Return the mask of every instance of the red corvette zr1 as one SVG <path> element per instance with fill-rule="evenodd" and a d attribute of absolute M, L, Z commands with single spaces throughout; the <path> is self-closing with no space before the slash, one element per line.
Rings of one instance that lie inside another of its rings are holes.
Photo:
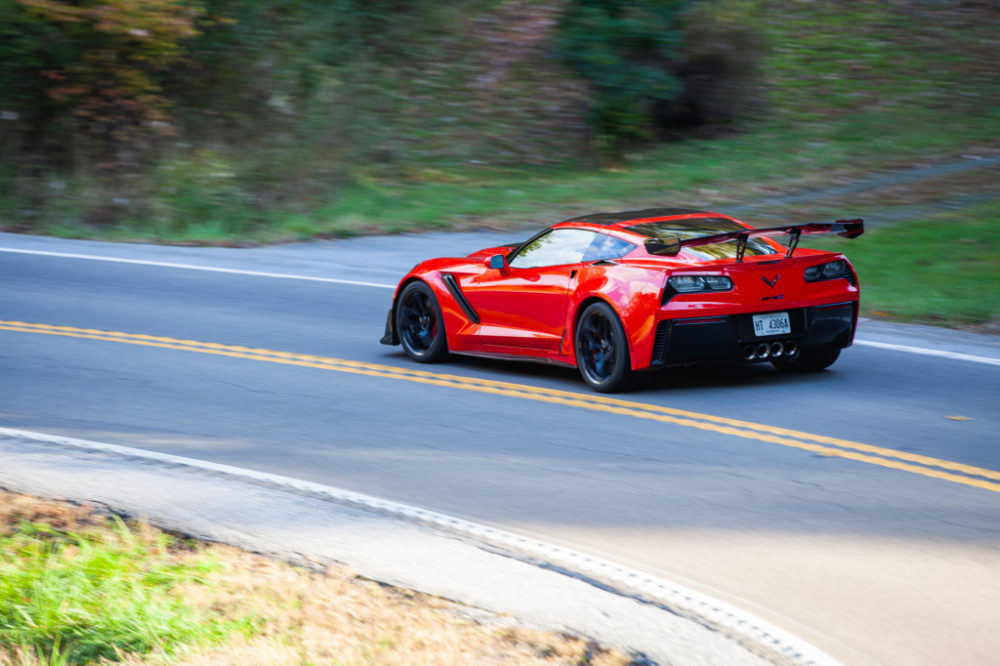
<path fill-rule="evenodd" d="M 586 383 L 598 392 L 616 391 L 626 386 L 632 372 L 704 361 L 769 362 L 784 371 L 812 371 L 828 367 L 853 340 L 858 312 L 859 291 L 856 273 L 840 253 L 796 248 L 801 235 L 833 233 L 853 239 L 863 233 L 862 219 L 756 229 L 731 217 L 701 210 L 661 208 L 587 215 L 555 224 L 520 244 L 484 249 L 466 257 L 430 259 L 419 264 L 398 283 L 381 343 L 401 346 L 417 362 L 434 362 L 451 353 L 541 361 L 577 367 Z M 787 247 L 768 237 L 780 234 L 789 235 Z"/>

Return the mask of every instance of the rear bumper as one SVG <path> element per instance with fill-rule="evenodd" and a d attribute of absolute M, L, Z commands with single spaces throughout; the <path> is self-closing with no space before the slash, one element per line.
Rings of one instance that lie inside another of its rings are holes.
<path fill-rule="evenodd" d="M 657 327 L 650 366 L 654 368 L 697 361 L 748 361 L 744 350 L 749 346 L 772 342 L 793 343 L 798 349 L 821 348 L 844 348 L 852 344 L 857 318 L 857 302 L 851 301 L 836 304 L 784 310 L 788 312 L 792 331 L 787 334 L 760 336 L 754 334 L 752 314 L 746 314 L 662 320 Z"/>

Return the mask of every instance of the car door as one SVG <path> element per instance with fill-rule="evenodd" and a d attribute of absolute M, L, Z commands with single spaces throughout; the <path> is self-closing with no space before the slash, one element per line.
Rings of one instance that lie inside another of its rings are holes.
<path fill-rule="evenodd" d="M 461 282 L 462 290 L 482 321 L 478 336 L 484 348 L 500 351 L 558 351 L 562 342 L 575 275 L 581 266 L 585 254 L 598 234 L 582 229 L 553 229 L 522 246 L 503 268 L 490 268 L 479 275 L 466 277 Z"/>

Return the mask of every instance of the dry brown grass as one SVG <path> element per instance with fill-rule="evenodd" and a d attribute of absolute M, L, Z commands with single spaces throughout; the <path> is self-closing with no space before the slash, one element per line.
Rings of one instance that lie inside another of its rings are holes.
<path fill-rule="evenodd" d="M 89 507 L 80 506 L 64 502 L 49 501 L 0 490 L 0 534 L 9 534 L 16 525 L 22 521 L 45 523 L 60 531 L 77 532 L 106 523 L 106 517 Z"/>
<path fill-rule="evenodd" d="M 260 619 L 257 632 L 251 636 L 234 635 L 226 646 L 172 657 L 169 663 L 182 665 L 257 666 L 308 664 L 422 666 L 472 664 L 625 666 L 631 658 L 579 637 L 517 626 L 511 618 L 492 617 L 444 599 L 359 578 L 344 567 L 333 565 L 321 573 L 228 546 L 203 544 L 197 548 L 171 547 L 171 556 L 181 559 L 207 552 L 222 564 L 203 584 L 184 584 L 179 590 L 190 603 L 231 618 L 244 617 L 249 613 Z M 7 532 L 21 520 L 46 523 L 62 531 L 107 530 L 107 517 L 93 509 L 0 491 L 0 532 Z M 0 664 L 36 665 L 44 662 L 19 650 L 5 653 L 0 647 Z M 122 663 L 131 666 L 148 666 L 169 662 L 163 655 L 127 656 Z M 156 529 L 142 524 L 142 532 Z"/>

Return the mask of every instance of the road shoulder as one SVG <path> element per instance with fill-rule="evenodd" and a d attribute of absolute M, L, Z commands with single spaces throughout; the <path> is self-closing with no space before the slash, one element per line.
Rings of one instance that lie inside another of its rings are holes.
<path fill-rule="evenodd" d="M 470 523 L 409 507 L 349 493 L 335 498 L 336 489 L 250 472 L 173 457 L 78 440 L 0 429 L 0 487 L 36 495 L 104 504 L 117 513 L 145 517 L 159 527 L 299 562 L 338 562 L 371 579 L 424 591 L 494 612 L 513 615 L 526 624 L 588 636 L 625 651 L 643 653 L 656 663 L 711 664 L 745 666 L 770 663 L 833 664 L 833 660 L 804 642 L 743 612 L 661 580 L 663 598 L 653 600 L 657 590 L 642 589 L 649 581 L 630 582 L 626 570 L 600 572 L 604 564 L 582 555 L 578 566 L 566 561 L 565 552 L 546 557 L 531 540 L 499 546 L 513 536 L 481 525 L 482 535 L 476 535 Z"/>

